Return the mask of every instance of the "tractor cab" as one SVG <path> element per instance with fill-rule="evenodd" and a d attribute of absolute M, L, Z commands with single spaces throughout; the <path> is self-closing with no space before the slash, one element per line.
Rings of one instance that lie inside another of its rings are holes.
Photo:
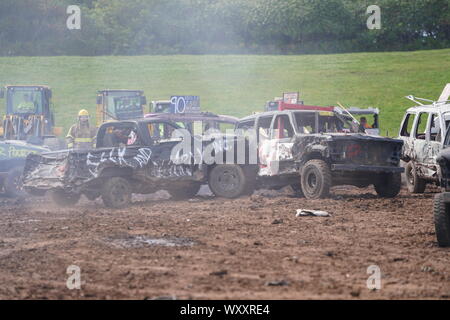
<path fill-rule="evenodd" d="M 0 98 L 4 98 L 6 103 L 6 113 L 3 119 L 2 126 L 0 133 L 5 140 L 13 140 L 30 141 L 35 144 L 42 144 L 45 138 L 53 138 L 63 130 L 59 128 L 55 128 L 55 122 L 51 104 L 52 92 L 50 87 L 44 86 L 10 86 L 1 89 L 0 94 Z"/>
<path fill-rule="evenodd" d="M 98 92 L 97 99 L 97 126 L 109 121 L 119 121 L 143 118 L 144 114 L 144 107 L 147 103 L 146 98 L 143 91 L 139 90 L 104 90 Z"/>

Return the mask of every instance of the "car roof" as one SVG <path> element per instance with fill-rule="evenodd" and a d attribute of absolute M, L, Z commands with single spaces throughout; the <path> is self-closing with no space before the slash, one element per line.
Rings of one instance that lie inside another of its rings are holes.
<path fill-rule="evenodd" d="M 224 115 L 217 115 L 213 113 L 207 112 L 203 112 L 199 113 L 188 113 L 184 114 L 166 113 L 153 113 L 145 115 L 145 119 L 161 119 L 175 121 L 184 121 L 188 120 L 195 121 L 216 121 L 227 122 L 233 124 L 237 123 L 240 120 L 236 117 Z"/>
<path fill-rule="evenodd" d="M 450 112 L 450 104 L 446 103 L 436 103 L 438 104 L 431 105 L 427 105 L 417 106 L 411 107 L 407 109 L 407 112 L 434 112 L 432 111 L 443 113 Z"/>
<path fill-rule="evenodd" d="M 168 119 L 150 118 L 139 118 L 139 119 L 119 120 L 120 121 L 116 120 L 106 122 L 101 125 L 101 127 L 109 125 L 120 124 L 135 124 L 139 125 L 143 123 L 152 123 L 157 122 L 163 120 L 170 123 L 174 125 L 175 127 L 180 128 L 176 123 Z"/>
<path fill-rule="evenodd" d="M 300 109 L 288 110 L 278 111 L 280 110 L 272 111 L 268 111 L 256 113 L 254 114 L 240 119 L 239 122 L 241 122 L 253 120 L 258 117 L 266 117 L 273 116 L 278 114 L 295 113 L 301 113 L 322 112 L 322 111 L 329 112 L 336 112 L 331 109 L 331 107 L 316 107 L 319 108 L 324 108 L 322 109 Z"/>

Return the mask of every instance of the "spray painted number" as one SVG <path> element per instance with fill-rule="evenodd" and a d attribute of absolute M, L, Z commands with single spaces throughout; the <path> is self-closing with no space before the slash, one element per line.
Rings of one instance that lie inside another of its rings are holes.
<path fill-rule="evenodd" d="M 176 96 L 171 98 L 171 103 L 172 107 L 176 114 L 177 113 L 184 113 L 186 108 L 186 101 L 184 97 L 183 96 L 177 97 Z"/>

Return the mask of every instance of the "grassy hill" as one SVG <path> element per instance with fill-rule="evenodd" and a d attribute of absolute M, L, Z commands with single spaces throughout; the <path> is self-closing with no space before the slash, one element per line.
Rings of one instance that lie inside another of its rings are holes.
<path fill-rule="evenodd" d="M 85 107 L 94 114 L 97 91 L 103 89 L 141 89 L 145 91 L 148 101 L 167 98 L 171 95 L 200 95 L 202 109 L 218 113 L 233 115 L 241 117 L 262 109 L 266 101 L 287 91 L 300 91 L 303 99 L 307 104 L 334 105 L 339 101 L 347 106 L 378 107 L 382 110 L 381 121 L 383 134 L 396 135 L 404 110 L 413 104 L 403 97 L 410 94 L 437 100 L 446 82 L 450 82 L 450 50 L 431 51 L 326 55 L 280 56 L 236 56 L 232 55 L 212 56 L 146 56 L 122 57 L 0 57 L 0 85 L 13 84 L 43 84 L 52 86 L 57 123 L 66 129 L 75 121 L 78 110 Z M 0 113 L 5 113 L 3 101 Z"/>

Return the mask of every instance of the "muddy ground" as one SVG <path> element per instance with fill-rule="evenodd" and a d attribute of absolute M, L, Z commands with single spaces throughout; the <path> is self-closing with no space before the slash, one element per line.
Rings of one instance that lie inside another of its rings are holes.
<path fill-rule="evenodd" d="M 373 189 L 338 188 L 332 199 L 313 201 L 295 198 L 290 189 L 234 200 L 217 199 L 206 196 L 183 202 L 140 197 L 128 210 L 110 210 L 103 207 L 100 201 L 94 203 L 85 201 L 76 207 L 63 209 L 55 207 L 47 200 L 27 200 L 21 204 L 0 199 L 0 299 L 151 299 L 165 297 L 185 299 L 449 299 L 450 295 L 450 250 L 437 247 L 432 216 L 432 193 L 412 196 L 404 192 L 396 199 L 383 200 L 376 197 Z M 378 265 L 382 274 L 382 290 L 372 291 L 367 288 L 367 268 L 372 265 Z M 67 267 L 75 264 L 81 268 L 81 290 L 70 290 L 66 287 Z M 332 217 L 296 217 L 296 210 L 301 208 L 327 210 Z"/>

